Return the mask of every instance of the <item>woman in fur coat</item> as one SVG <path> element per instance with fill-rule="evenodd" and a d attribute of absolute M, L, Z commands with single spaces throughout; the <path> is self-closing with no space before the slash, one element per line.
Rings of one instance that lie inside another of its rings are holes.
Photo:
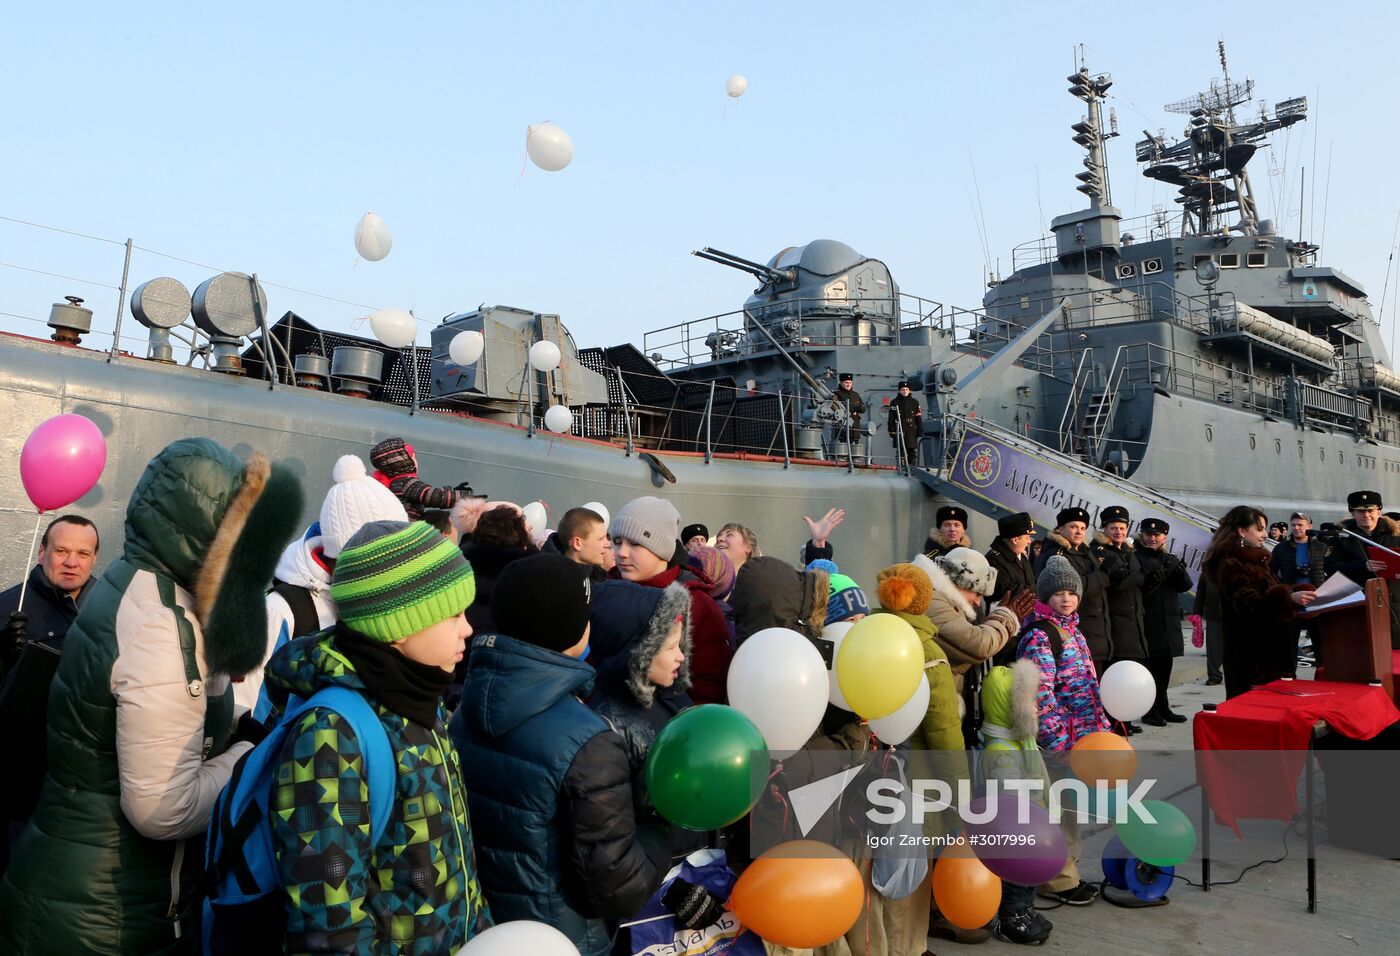
<path fill-rule="evenodd" d="M 1224 668 L 1227 700 L 1247 691 L 1252 687 L 1292 674 L 1281 669 L 1280 647 L 1292 639 L 1291 622 L 1315 597 L 1311 583 L 1289 585 L 1281 584 L 1268 567 L 1269 553 L 1262 544 L 1268 537 L 1266 515 L 1254 507 L 1240 505 L 1225 514 L 1203 561 L 1203 572 L 1219 594 L 1224 632 Z"/>

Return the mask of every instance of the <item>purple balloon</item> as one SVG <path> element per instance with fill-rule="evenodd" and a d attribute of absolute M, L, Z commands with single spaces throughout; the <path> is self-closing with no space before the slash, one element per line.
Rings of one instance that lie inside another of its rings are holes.
<path fill-rule="evenodd" d="M 75 502 L 93 488 L 105 467 L 106 455 L 105 439 L 96 424 L 81 415 L 65 414 L 50 419 L 42 423 L 31 432 L 22 449 L 20 459 L 20 474 L 26 494 L 40 512 L 62 508 Z"/>
<path fill-rule="evenodd" d="M 1002 793 L 996 797 L 994 815 L 986 823 L 964 823 L 964 831 L 975 854 L 991 872 L 1009 882 L 1025 886 L 1034 886 L 1047 882 L 1060 873 L 1068 857 L 1068 848 L 1061 825 L 1051 823 L 1047 809 L 1031 800 L 1027 802 L 1025 820 L 1018 819 L 1020 804 L 1019 795 Z M 972 802 L 967 809 L 969 815 L 978 816 L 988 811 L 988 800 L 984 797 Z"/>

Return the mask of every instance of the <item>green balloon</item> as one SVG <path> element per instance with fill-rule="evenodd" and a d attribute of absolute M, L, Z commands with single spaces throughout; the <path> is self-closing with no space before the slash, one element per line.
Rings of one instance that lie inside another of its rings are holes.
<path fill-rule="evenodd" d="M 763 735 L 743 713 L 725 705 L 707 704 L 686 709 L 669 721 L 660 731 L 651 746 L 646 765 L 647 788 L 654 807 L 665 819 L 683 828 L 701 831 L 714 829 L 734 823 L 751 810 L 761 794 L 767 774 L 768 754 Z"/>
<path fill-rule="evenodd" d="M 1150 800 L 1142 802 L 1142 807 L 1155 818 L 1156 823 L 1147 823 L 1133 808 L 1128 810 L 1126 821 L 1116 824 L 1117 835 L 1125 847 L 1139 860 L 1157 866 L 1176 866 L 1187 860 L 1195 849 L 1196 834 L 1193 824 L 1181 810 L 1164 801 Z"/>

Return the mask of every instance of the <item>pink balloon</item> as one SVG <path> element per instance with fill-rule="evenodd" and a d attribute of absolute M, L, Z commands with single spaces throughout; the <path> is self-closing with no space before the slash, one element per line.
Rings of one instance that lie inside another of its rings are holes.
<path fill-rule="evenodd" d="M 81 415 L 65 414 L 47 420 L 33 430 L 24 444 L 20 458 L 20 474 L 27 496 L 40 512 L 62 508 L 75 502 L 93 488 L 102 474 L 106 460 L 105 439 L 96 424 Z"/>

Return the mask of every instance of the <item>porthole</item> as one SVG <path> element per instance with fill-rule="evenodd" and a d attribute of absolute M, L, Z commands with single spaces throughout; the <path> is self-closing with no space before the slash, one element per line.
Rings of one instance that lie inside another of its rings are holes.
<path fill-rule="evenodd" d="M 1256 450 L 1257 448 L 1256 436 L 1252 433 L 1249 437 L 1249 446 L 1251 450 Z"/>
<path fill-rule="evenodd" d="M 1298 451 L 1300 459 L 1304 458 L 1304 444 L 1301 440 L 1298 443 Z"/>
<path fill-rule="evenodd" d="M 1281 455 L 1281 446 L 1282 448 L 1281 440 L 1275 439 L 1276 454 Z"/>
<path fill-rule="evenodd" d="M 1320 448 L 1319 453 L 1320 461 L 1323 461 L 1325 463 L 1326 458 L 1326 454 L 1325 449 Z"/>
<path fill-rule="evenodd" d="M 1339 450 L 1338 456 L 1338 460 L 1339 464 L 1344 464 L 1344 452 Z"/>
<path fill-rule="evenodd" d="M 1211 425 L 1206 425 L 1205 429 L 1207 443 L 1213 441 L 1213 430 Z"/>

